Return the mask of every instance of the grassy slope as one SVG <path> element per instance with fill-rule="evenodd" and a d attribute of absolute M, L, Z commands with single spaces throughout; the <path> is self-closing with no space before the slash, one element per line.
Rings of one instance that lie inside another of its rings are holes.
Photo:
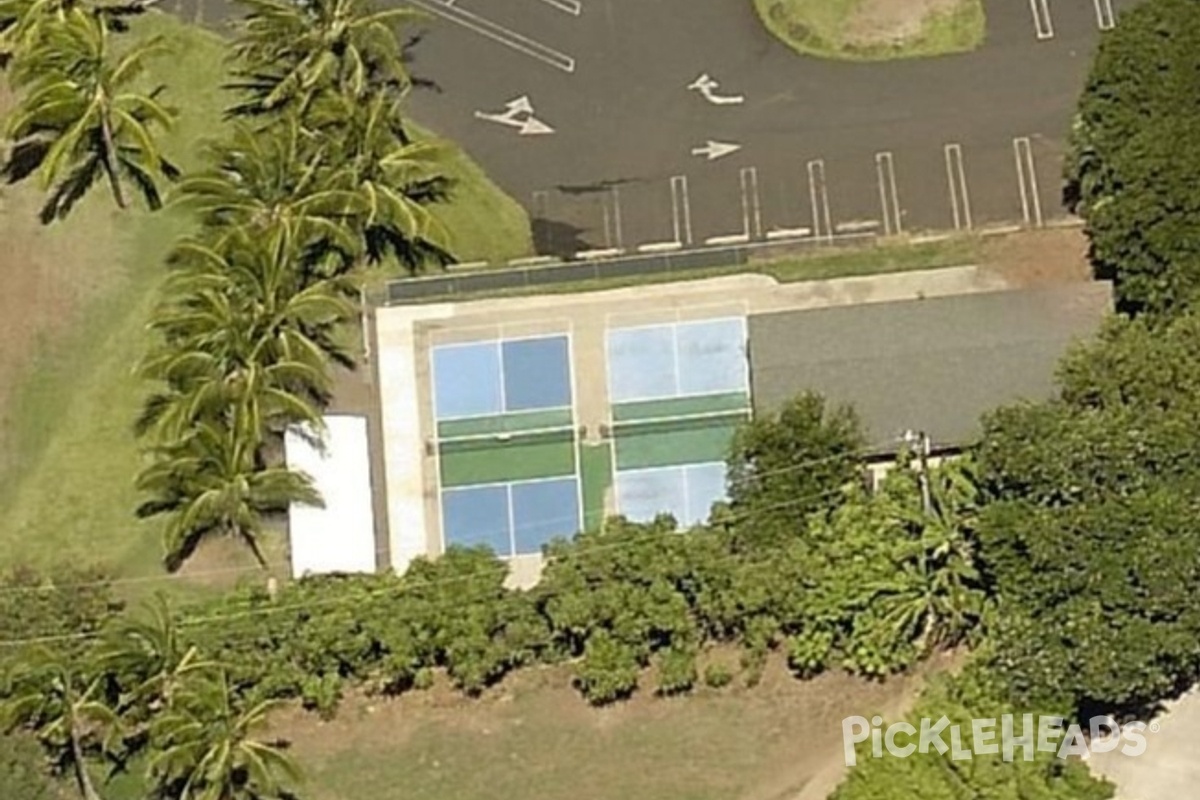
<path fill-rule="evenodd" d="M 279 733 L 293 741 L 293 753 L 303 766 L 308 779 L 301 794 L 308 800 L 359 800 L 363 798 L 435 798 L 447 800 L 513 800 L 528 798 L 587 800 L 727 800 L 732 797 L 777 800 L 793 797 L 810 782 L 819 783 L 827 769 L 842 759 L 840 720 L 853 713 L 893 715 L 906 705 L 921 677 L 900 677 L 877 684 L 837 673 L 802 682 L 791 677 L 775 657 L 761 685 L 749 690 L 737 685 L 718 691 L 700 689 L 690 696 L 665 699 L 646 693 L 611 708 L 591 709 L 576 695 L 564 670 L 530 670 L 508 678 L 500 688 L 473 702 L 440 692 L 416 693 L 394 701 L 349 701 L 332 723 L 319 723 L 312 714 L 288 713 L 277 721 Z"/>
<path fill-rule="evenodd" d="M 802 54 L 825 58 L 848 60 L 882 60 L 900 58 L 927 57 L 975 50 L 982 44 L 985 36 L 986 21 L 982 0 L 962 0 L 955 9 L 930 15 L 923 24 L 920 33 L 897 44 L 884 43 L 870 46 L 855 46 L 844 39 L 847 22 L 863 0 L 753 0 L 757 12 L 768 30 L 791 48 Z"/>
<path fill-rule="evenodd" d="M 130 372 L 149 342 L 144 327 L 163 274 L 162 259 L 172 241 L 191 224 L 181 211 L 115 213 L 99 186 L 70 219 L 47 231 L 40 230 L 33 216 L 36 200 L 34 187 L 20 186 L 4 210 L 21 216 L 3 220 L 7 230 L 47 244 L 75 242 L 61 252 L 78 264 L 77 278 L 102 283 L 54 344 L 39 351 L 10 401 L 11 466 L 0 478 L 0 550 L 4 562 L 101 561 L 112 564 L 124 575 L 157 574 L 160 549 L 156 523 L 136 521 L 131 515 L 138 499 L 131 484 L 139 465 L 139 453 L 129 428 L 146 388 Z M 202 139 L 220 133 L 215 123 L 225 102 L 219 89 L 224 48 L 217 36 L 158 14 L 136 23 L 168 38 L 170 53 L 151 66 L 153 75 L 169 86 L 168 102 L 181 106 L 179 123 L 164 148 L 185 167 L 195 164 Z M 518 257 L 530 251 L 528 223 L 518 204 L 500 193 L 468 158 L 458 152 L 452 170 L 461 181 L 454 203 L 439 212 L 457 233 L 462 259 Z"/>
<path fill-rule="evenodd" d="M 615 278 L 605 278 L 544 286 L 538 285 L 491 291 L 485 293 L 456 295 L 456 298 L 518 296 L 538 294 L 565 294 L 680 281 L 697 280 L 736 274 L 763 274 L 785 283 L 865 276 L 980 264 L 986 259 L 986 252 L 980 239 L 972 236 L 954 236 L 943 239 L 914 243 L 903 240 L 832 249 L 820 249 L 796 256 L 753 262 L 741 268 L 723 267 L 692 269 Z M 428 302 L 441 302 L 443 297 L 433 297 Z M 603 262 L 597 268 L 603 273 Z"/>

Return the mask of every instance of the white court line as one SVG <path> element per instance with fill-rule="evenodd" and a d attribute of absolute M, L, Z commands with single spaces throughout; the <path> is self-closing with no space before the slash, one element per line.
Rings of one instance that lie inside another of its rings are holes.
<path fill-rule="evenodd" d="M 1097 22 L 1100 30 L 1112 30 L 1115 26 L 1115 14 L 1112 5 L 1111 0 L 1093 0 L 1097 18 Z"/>
<path fill-rule="evenodd" d="M 743 232 L 747 238 L 762 238 L 762 221 L 757 172 L 756 167 L 744 167 L 739 172 L 739 177 L 742 195 L 743 225 Z"/>
<path fill-rule="evenodd" d="M 549 5 L 574 16 L 580 16 L 582 10 L 582 6 L 579 0 L 540 0 Z M 448 2 L 453 2 L 453 0 L 448 0 Z"/>
<path fill-rule="evenodd" d="M 1030 139 L 1026 137 L 1020 137 L 1013 140 L 1019 190 L 1022 207 L 1023 218 L 1026 225 L 1032 224 L 1037 227 L 1043 227 L 1044 223 L 1040 201 L 1036 171 Z"/>
<path fill-rule="evenodd" d="M 1054 37 L 1054 32 L 1053 25 L 1048 4 L 1048 0 L 1029 0 L 1031 10 L 1033 14 L 1036 35 L 1039 40 L 1046 40 Z"/>
<path fill-rule="evenodd" d="M 833 233 L 826 185 L 824 164 L 823 160 L 808 161 L 806 166 L 808 174 L 813 223 L 813 228 L 817 238 L 831 238 Z M 822 222 L 824 226 L 822 234 Z"/>
<path fill-rule="evenodd" d="M 447 0 L 411 0 L 412 4 L 445 18 L 508 47 L 568 73 L 574 73 L 576 64 L 574 59 L 556 50 L 471 12 L 453 5 Z"/>
<path fill-rule="evenodd" d="M 893 154 L 888 150 L 875 155 L 885 235 L 896 235 L 903 232 L 901 214 L 895 175 Z"/>
<path fill-rule="evenodd" d="M 961 145 L 953 143 L 944 146 L 948 182 L 954 226 L 956 230 L 971 230 L 973 225 L 968 188 L 963 160 Z"/>
<path fill-rule="evenodd" d="M 676 242 L 688 245 L 693 244 L 693 239 L 690 209 L 690 201 L 687 176 L 672 176 L 670 182 L 672 199 L 673 227 Z"/>

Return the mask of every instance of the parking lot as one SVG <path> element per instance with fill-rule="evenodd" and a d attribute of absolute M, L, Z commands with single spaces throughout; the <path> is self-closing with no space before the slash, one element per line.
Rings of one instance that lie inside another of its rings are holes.
<path fill-rule="evenodd" d="M 799 57 L 768 36 L 743 0 L 415 0 L 431 15 L 428 31 L 414 51 L 413 72 L 437 88 L 413 94 L 420 120 L 464 145 L 501 185 L 530 209 L 540 252 L 566 257 L 595 256 L 786 238 L 1044 225 L 1066 215 L 1060 201 L 1062 161 L 1071 114 L 1100 31 L 1118 23 L 1123 0 L 1014 0 L 987 2 L 989 28 L 985 47 L 968 55 L 871 64 L 831 62 Z"/>

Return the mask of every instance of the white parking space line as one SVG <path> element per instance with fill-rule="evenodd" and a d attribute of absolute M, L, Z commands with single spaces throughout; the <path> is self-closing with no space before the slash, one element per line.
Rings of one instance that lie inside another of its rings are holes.
<path fill-rule="evenodd" d="M 557 50 L 452 4 L 449 0 L 411 0 L 413 5 L 439 15 L 481 35 L 551 66 L 571 74 L 575 71 L 576 63 L 573 58 Z"/>
<path fill-rule="evenodd" d="M 649 243 L 640 245 L 636 248 L 639 253 L 656 253 L 676 251 L 682 249 L 683 246 L 681 242 L 673 242 L 665 242 Z"/>
<path fill-rule="evenodd" d="M 895 175 L 893 154 L 889 151 L 875 154 L 876 167 L 885 235 L 897 235 L 903 232 L 901 212 Z"/>
<path fill-rule="evenodd" d="M 954 143 L 944 145 L 944 150 L 950 199 L 954 226 L 956 230 L 971 230 L 973 226 L 968 188 L 964 165 L 961 145 Z"/>
<path fill-rule="evenodd" d="M 1048 0 L 1029 0 L 1031 9 L 1033 16 L 1036 35 L 1039 40 L 1046 40 L 1054 37 L 1053 23 L 1051 18 Z"/>
<path fill-rule="evenodd" d="M 545 190 L 533 191 L 532 198 L 532 216 L 536 219 L 545 219 L 548 217 L 549 197 L 549 192 Z"/>
<path fill-rule="evenodd" d="M 1030 140 L 1027 136 L 1013 139 L 1018 183 L 1024 224 L 1042 228 L 1044 224 L 1042 212 L 1035 164 Z"/>
<path fill-rule="evenodd" d="M 766 232 L 766 240 L 796 239 L 805 238 L 812 235 L 812 229 L 807 227 L 798 227 L 800 228 L 782 229 L 773 229 Z"/>
<path fill-rule="evenodd" d="M 579 0 L 540 0 L 543 2 L 559 10 L 574 16 L 580 16 L 582 10 L 582 6 Z M 450 3 L 454 0 L 448 0 Z"/>
<path fill-rule="evenodd" d="M 879 220 L 859 220 L 839 223 L 834 227 L 837 234 L 844 234 L 863 233 L 876 230 L 881 226 Z"/>
<path fill-rule="evenodd" d="M 750 242 L 750 237 L 744 234 L 729 234 L 710 237 L 705 239 L 704 244 L 708 246 L 724 246 L 736 244 L 744 244 Z"/>
<path fill-rule="evenodd" d="M 622 217 L 620 202 L 620 197 L 618 188 L 613 186 L 611 198 L 613 210 L 613 227 L 616 246 L 624 248 Z"/>
<path fill-rule="evenodd" d="M 613 186 L 603 198 L 601 203 L 603 215 L 605 242 L 608 248 L 622 249 L 624 246 L 619 192 L 617 187 Z"/>
<path fill-rule="evenodd" d="M 808 161 L 806 167 L 808 175 L 814 234 L 817 238 L 832 238 L 833 230 L 831 223 L 831 219 L 823 160 Z"/>
<path fill-rule="evenodd" d="M 758 180 L 758 175 L 756 167 L 746 167 L 741 169 L 739 174 L 742 196 L 743 224 L 743 230 L 747 238 L 762 239 L 762 219 Z"/>
<path fill-rule="evenodd" d="M 674 242 L 687 245 L 692 245 L 693 241 L 688 183 L 686 175 L 674 176 L 670 179 L 672 202 Z"/>
<path fill-rule="evenodd" d="M 1111 0 L 1093 0 L 1096 13 L 1098 26 L 1102 30 L 1112 30 L 1115 26 L 1115 14 L 1113 9 Z"/>

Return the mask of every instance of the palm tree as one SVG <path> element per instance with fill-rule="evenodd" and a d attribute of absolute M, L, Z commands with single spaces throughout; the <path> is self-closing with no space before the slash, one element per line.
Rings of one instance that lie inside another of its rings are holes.
<path fill-rule="evenodd" d="M 398 102 L 381 95 L 363 103 L 330 94 L 312 111 L 310 126 L 341 146 L 332 159 L 337 164 L 334 182 L 357 197 L 352 224 L 363 242 L 367 262 L 377 263 L 392 255 L 406 270 L 416 273 L 431 265 L 440 268 L 452 262 L 449 231 L 429 207 L 448 198 L 451 186 L 444 169 L 450 154 L 444 145 L 435 141 L 414 141 L 409 137 L 401 119 Z"/>
<path fill-rule="evenodd" d="M 121 702 L 125 711 L 140 707 L 151 715 L 171 706 L 180 686 L 194 673 L 214 669 L 216 663 L 203 659 L 196 647 L 185 645 L 181 639 L 175 615 L 165 595 L 160 593 L 148 604 L 146 617 L 126 619 L 109 635 L 100 652 L 100 664 L 117 675 L 119 686 L 128 687 Z"/>
<path fill-rule="evenodd" d="M 323 279 L 300 288 L 296 262 L 300 259 L 286 226 L 278 226 L 264 239 L 236 229 L 216 247 L 193 241 L 180 244 L 175 257 L 188 265 L 174 278 L 171 295 L 181 298 L 159 310 L 150 326 L 163 335 L 163 343 L 141 366 L 143 376 L 165 382 L 166 389 L 151 396 L 136 427 L 140 434 L 155 430 L 167 441 L 182 437 L 199 420 L 207 418 L 231 423 L 234 413 L 242 415 L 239 424 L 258 438 L 265 433 L 281 434 L 291 424 L 306 423 L 320 427 L 319 409 L 329 401 L 332 385 L 325 363 L 353 364 L 353 358 L 339 339 L 339 329 L 354 311 L 346 297 L 351 291 L 345 278 Z"/>
<path fill-rule="evenodd" d="M 6 124 L 5 135 L 13 144 L 12 154 L 2 171 L 12 182 L 36 173 L 50 196 L 39 215 L 44 223 L 63 218 L 96 181 L 105 177 L 118 208 L 128 207 L 126 183 L 132 184 L 150 208 L 161 207 L 158 180 L 176 178 L 180 172 L 160 154 L 153 134 L 154 128 L 167 129 L 172 125 L 172 114 L 156 100 L 162 87 L 144 95 L 132 87 L 141 72 L 146 58 L 160 47 L 157 39 L 141 43 L 118 55 L 111 46 L 109 29 L 102 16 L 79 7 L 63 11 L 59 22 L 30 30 L 26 50 L 12 65 L 10 83 L 22 92 L 20 102 Z"/>
<path fill-rule="evenodd" d="M 355 202 L 354 194 L 329 183 L 329 159 L 334 144 L 304 130 L 295 115 L 287 115 L 276 124 L 266 127 L 254 127 L 237 122 L 229 139 L 211 146 L 207 155 L 213 167 L 186 177 L 176 188 L 179 201 L 198 210 L 204 223 L 213 228 L 249 228 L 263 234 L 281 225 L 290 229 L 295 241 L 308 245 L 324 241 L 328 247 L 351 252 L 356 248 L 353 238 L 345 223 Z"/>
<path fill-rule="evenodd" d="M 158 797 L 173 800 L 263 800 L 285 796 L 282 790 L 301 781 L 299 769 L 284 751 L 280 743 L 260 741 L 255 735 L 266 723 L 268 714 L 279 705 L 278 701 L 265 701 L 244 709 L 236 706 L 225 671 L 221 671 L 215 678 L 190 678 L 182 689 L 175 704 L 155 721 L 152 730 L 152 742 L 157 753 L 150 762 L 149 773 Z"/>
<path fill-rule="evenodd" d="M 67 14 L 75 10 L 83 10 L 98 17 L 113 32 L 124 32 L 128 30 L 127 17 L 144 13 L 158 0 L 131 0 L 127 2 L 96 2 L 92 0 L 0 0 L 0 68 L 5 67 L 9 61 L 23 53 L 31 42 L 37 38 L 43 27 L 62 22 Z"/>
<path fill-rule="evenodd" d="M 105 675 L 90 675 L 65 659 L 57 659 L 41 652 L 13 681 L 14 691 L 1 710 L 5 728 L 24 727 L 32 731 L 44 745 L 56 755 L 55 768 L 62 773 L 72 773 L 83 800 L 101 800 L 88 771 L 87 752 L 96 749 L 111 753 L 119 731 L 118 717 L 105 700 Z"/>
<path fill-rule="evenodd" d="M 239 24 L 239 34 L 233 44 L 234 55 L 243 66 L 238 72 L 237 88 L 245 91 L 248 97 L 230 112 L 236 115 L 259 114 L 289 108 L 303 112 L 318 94 L 328 90 L 356 101 L 379 90 L 398 96 L 405 93 L 411 84 L 402 59 L 403 47 L 397 33 L 397 23 L 424 18 L 420 12 L 404 8 L 375 11 L 367 0 L 305 0 L 299 3 L 282 0 L 240 0 L 249 10 Z"/>
<path fill-rule="evenodd" d="M 929 504 L 926 508 L 902 501 L 889 503 L 891 515 L 905 524 L 911 535 L 894 576 L 876 588 L 877 598 L 885 617 L 894 627 L 914 638 L 918 651 L 924 653 L 935 647 L 956 644 L 977 622 L 983 611 L 984 595 L 976 559 L 975 529 L 979 492 L 970 461 L 966 458 L 949 461 L 927 471 Z M 912 498 L 917 494 L 897 492 L 889 499 Z M 902 481 L 914 476 L 901 476 Z"/>
<path fill-rule="evenodd" d="M 282 466 L 266 464 L 262 456 L 263 446 L 262 432 L 246 422 L 248 416 L 240 410 L 233 414 L 231 424 L 207 419 L 198 420 L 186 438 L 156 447 L 152 463 L 137 477 L 136 488 L 152 496 L 137 508 L 138 517 L 167 516 L 164 533 L 165 565 L 169 571 L 177 571 L 203 541 L 216 537 L 228 537 L 245 543 L 263 569 L 269 567 L 261 547 L 265 516 L 283 512 L 294 502 L 317 505 L 322 502 L 309 477 Z"/>

